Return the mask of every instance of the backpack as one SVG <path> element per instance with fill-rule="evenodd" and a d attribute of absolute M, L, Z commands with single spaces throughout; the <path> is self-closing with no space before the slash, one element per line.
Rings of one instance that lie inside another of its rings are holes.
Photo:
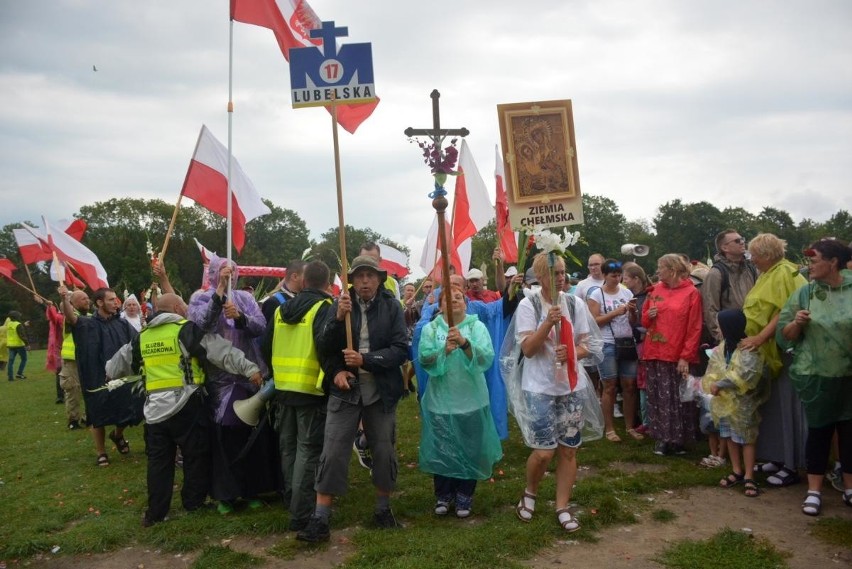
<path fill-rule="evenodd" d="M 711 268 L 711 270 L 716 269 L 721 273 L 722 280 L 720 290 L 720 299 L 724 294 L 729 294 L 730 284 L 730 280 L 728 267 L 723 263 L 714 263 Z M 757 279 L 757 271 L 754 265 L 750 261 L 746 261 L 746 266 L 754 281 Z"/>

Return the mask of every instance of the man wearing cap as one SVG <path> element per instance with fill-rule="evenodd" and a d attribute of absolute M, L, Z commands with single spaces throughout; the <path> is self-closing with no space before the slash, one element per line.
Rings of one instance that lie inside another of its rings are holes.
<path fill-rule="evenodd" d="M 467 283 L 466 297 L 471 300 L 477 300 L 488 303 L 500 300 L 500 294 L 494 291 L 487 290 L 485 287 L 483 272 L 478 269 L 474 268 L 469 270 L 465 276 Z"/>
<path fill-rule="evenodd" d="M 345 494 L 348 486 L 348 471 L 351 447 L 361 417 L 373 459 L 372 480 L 376 490 L 374 522 L 379 529 L 400 527 L 391 510 L 389 498 L 396 485 L 397 460 L 394 447 L 397 403 L 404 393 L 404 385 L 400 367 L 407 358 L 407 335 L 401 304 L 383 285 L 388 273 L 379 268 L 378 260 L 368 255 L 360 255 L 353 260 L 350 271 L 350 287 L 332 306 L 317 341 L 324 373 L 331 380 L 323 450 L 317 470 L 316 485 L 317 497 L 315 511 L 306 528 L 297 534 L 297 539 L 309 542 L 327 541 L 330 537 L 329 524 L 333 497 Z M 346 317 L 349 313 L 351 322 L 352 349 L 347 347 Z"/>

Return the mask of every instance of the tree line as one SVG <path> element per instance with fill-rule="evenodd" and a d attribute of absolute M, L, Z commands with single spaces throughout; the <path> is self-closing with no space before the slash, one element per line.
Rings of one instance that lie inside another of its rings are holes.
<path fill-rule="evenodd" d="M 570 228 L 581 232 L 582 240 L 572 251 L 583 261 L 593 252 L 628 261 L 620 252 L 621 244 L 636 243 L 650 246 L 650 255 L 634 259 L 652 273 L 658 257 L 667 252 L 683 252 L 693 259 L 705 261 L 713 255 L 713 237 L 722 229 L 732 227 L 748 239 L 761 232 L 773 233 L 788 241 L 788 257 L 795 262 L 802 257 L 802 249 L 818 238 L 828 236 L 847 238 L 852 234 L 852 218 L 846 210 L 837 211 L 824 223 L 805 218 L 796 223 L 788 212 L 768 206 L 755 215 L 742 208 L 729 207 L 721 210 L 706 201 L 691 203 L 675 200 L 662 205 L 652 220 L 628 220 L 612 199 L 593 195 L 583 195 L 584 224 Z M 83 241 L 100 259 L 109 277 L 110 284 L 121 294 L 126 290 L 137 293 L 152 283 L 152 277 L 147 249 L 149 243 L 156 248 L 161 247 L 175 207 L 159 199 L 114 198 L 82 207 L 74 217 L 84 219 L 89 226 Z M 324 261 L 334 271 L 340 270 L 338 229 L 336 225 L 313 240 L 305 222 L 296 212 L 263 200 L 272 212 L 246 225 L 246 245 L 236 261 L 241 265 L 285 266 L 292 260 L 306 256 Z M 194 238 L 212 251 L 224 252 L 226 220 L 194 204 L 180 209 L 165 260 L 166 268 L 175 287 L 187 298 L 201 283 L 202 260 Z M 0 283 L 0 318 L 13 309 L 19 309 L 28 318 L 38 318 L 41 311 L 26 291 L 2 279 Z M 492 254 L 496 241 L 496 229 L 493 221 L 473 238 L 471 265 L 477 267 L 486 265 L 490 284 L 494 287 Z M 357 254 L 359 245 L 367 241 L 385 242 L 408 254 L 408 249 L 372 229 L 345 226 L 348 262 Z M 11 229 L 22 227 L 15 223 L 5 226 L 0 234 L 0 252 L 18 266 L 17 280 L 29 284 Z M 32 265 L 30 269 L 37 292 L 48 298 L 54 298 L 57 284 L 50 280 L 47 265 Z M 252 285 L 260 295 L 275 285 L 274 279 L 249 278 L 242 283 Z M 586 275 L 586 268 L 569 264 L 568 272 Z M 410 258 L 410 266 L 415 267 L 419 260 Z"/>

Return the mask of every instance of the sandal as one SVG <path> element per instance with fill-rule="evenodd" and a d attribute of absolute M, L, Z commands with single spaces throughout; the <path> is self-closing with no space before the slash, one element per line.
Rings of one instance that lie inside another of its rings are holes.
<path fill-rule="evenodd" d="M 107 454 L 99 454 L 96 460 L 96 465 L 99 467 L 105 467 L 110 465 L 109 459 Z"/>
<path fill-rule="evenodd" d="M 756 497 L 761 493 L 757 485 L 753 479 L 744 479 L 744 495 L 752 498 Z"/>
<path fill-rule="evenodd" d="M 580 525 L 576 518 L 572 516 L 567 508 L 564 508 L 556 510 L 558 524 L 559 523 L 564 531 L 571 533 L 580 529 Z"/>
<path fill-rule="evenodd" d="M 610 431 L 605 432 L 606 439 L 610 441 L 611 442 L 622 442 L 622 440 L 614 430 Z"/>
<path fill-rule="evenodd" d="M 119 437 L 114 430 L 109 434 L 109 438 L 116 446 L 117 451 L 121 454 L 128 454 L 130 450 L 129 442 L 122 436 Z"/>
<path fill-rule="evenodd" d="M 518 504 L 516 505 L 515 510 L 517 517 L 524 522 L 530 522 L 534 514 L 536 495 L 530 493 L 525 490 Z"/>
<path fill-rule="evenodd" d="M 774 462 L 767 462 L 763 463 L 757 463 L 754 467 L 754 473 L 760 473 L 769 475 L 777 473 L 781 468 L 781 464 Z"/>
<path fill-rule="evenodd" d="M 726 477 L 722 479 L 719 483 L 720 487 L 727 488 L 731 488 L 738 485 L 744 481 L 744 474 L 740 474 L 733 472 Z"/>
<path fill-rule="evenodd" d="M 821 506 L 821 493 L 817 491 L 808 491 L 805 500 L 802 505 L 802 510 L 804 514 L 811 516 L 817 516 L 820 514 Z"/>
<path fill-rule="evenodd" d="M 646 437 L 639 432 L 635 429 L 632 428 L 627 430 L 627 434 L 631 436 L 633 439 L 638 440 L 642 440 Z"/>
<path fill-rule="evenodd" d="M 776 473 L 770 476 L 765 481 L 772 486 L 779 487 L 784 487 L 795 484 L 800 483 L 800 478 L 797 472 L 784 466 Z"/>

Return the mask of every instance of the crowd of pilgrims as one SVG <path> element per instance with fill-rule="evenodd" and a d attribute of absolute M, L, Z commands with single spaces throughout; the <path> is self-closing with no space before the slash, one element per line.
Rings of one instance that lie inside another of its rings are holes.
<path fill-rule="evenodd" d="M 746 497 L 758 497 L 766 486 L 785 486 L 806 481 L 802 513 L 820 514 L 826 477 L 852 507 L 852 276 L 849 245 L 835 239 L 820 239 L 805 251 L 806 268 L 786 260 L 785 242 L 772 234 L 759 234 L 748 242 L 731 228 L 718 234 L 712 267 L 673 252 L 659 257 L 653 276 L 637 264 L 591 254 L 585 280 L 569 278 L 563 258 L 540 252 L 525 271 L 503 266 L 501 252 L 494 252 L 498 291 L 488 290 L 481 270 L 449 275 L 447 292 L 433 279 L 401 285 L 380 266 L 380 246 L 364 243 L 348 272 L 350 290 L 334 293 L 328 268 L 320 261 L 289 263 L 285 279 L 263 300 L 237 287 L 239 267 L 215 256 L 207 267 L 210 285 L 185 301 L 173 291 L 163 267 L 154 266 L 161 291 L 147 305 L 130 296 L 122 303 L 110 289 L 96 290 L 94 297 L 60 286 L 60 303 L 45 302 L 51 324 L 48 363 L 62 381 L 70 429 L 85 421 L 92 428 L 98 467 L 108 467 L 107 436 L 121 455 L 131 452 L 123 430 L 144 422 L 149 504 L 142 521 L 145 527 L 167 519 L 177 465 L 183 468 L 182 505 L 188 511 L 214 506 L 225 516 L 241 503 L 255 509 L 262 494 L 281 493 L 298 540 L 329 540 L 333 497 L 346 494 L 350 456 L 370 471 L 376 495 L 373 523 L 380 528 L 402 527 L 389 505 L 396 481 L 396 409 L 401 398 L 415 392 L 422 424 L 418 467 L 434 479 L 434 515 L 471 516 L 477 482 L 491 478 L 510 432 L 510 414 L 530 452 L 514 511 L 521 522 L 530 522 L 542 504 L 554 500 L 556 524 L 569 533 L 581 527 L 569 503 L 576 479 L 578 446 L 593 439 L 608 444 L 651 438 L 657 456 L 679 456 L 699 446 L 710 450 L 699 466 L 719 469 L 721 488 L 740 488 Z M 555 498 L 539 499 L 539 484 L 555 458 Z M 234 402 L 251 398 L 259 411 L 251 425 L 235 413 Z M 624 417 L 621 433 L 614 419 Z"/>

